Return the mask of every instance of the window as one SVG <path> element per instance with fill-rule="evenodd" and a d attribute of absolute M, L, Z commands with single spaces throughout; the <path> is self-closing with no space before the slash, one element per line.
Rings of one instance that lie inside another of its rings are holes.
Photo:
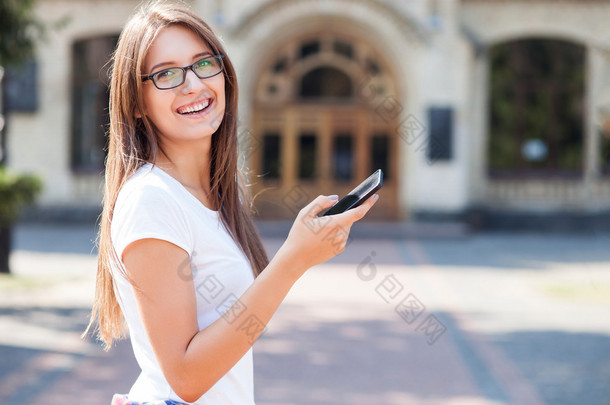
<path fill-rule="evenodd" d="M 314 41 L 304 43 L 301 45 L 300 54 L 300 58 L 302 59 L 306 58 L 311 55 L 318 53 L 320 50 L 320 42 L 317 40 L 312 40 Z"/>
<path fill-rule="evenodd" d="M 4 87 L 4 109 L 17 112 L 36 112 L 39 104 L 38 87 L 38 73 L 39 67 L 37 62 L 33 60 L 29 60 L 22 66 L 9 67 L 5 68 L 3 83 Z"/>
<path fill-rule="evenodd" d="M 377 62 L 370 58 L 367 58 L 365 62 L 365 69 L 367 73 L 373 76 L 377 76 L 381 73 L 381 69 Z"/>
<path fill-rule="evenodd" d="M 352 84 L 350 78 L 343 72 L 337 69 L 330 67 L 319 67 L 311 71 L 304 75 L 301 81 L 300 94 L 301 98 L 321 98 L 342 99 L 349 98 L 353 95 L 352 88 Z"/>
<path fill-rule="evenodd" d="M 585 50 L 583 46 L 564 41 L 541 39 L 526 39 L 498 45 L 491 50 L 490 99 L 489 175 L 493 177 L 510 176 L 578 176 L 582 172 L 583 160 L 583 111 Z"/>
<path fill-rule="evenodd" d="M 264 102 L 281 105 L 289 101 L 302 101 L 313 98 L 327 98 L 329 102 L 345 102 L 347 98 L 353 97 L 355 92 L 354 78 L 359 77 L 359 82 L 365 77 L 375 80 L 371 88 L 375 88 L 381 96 L 387 89 L 387 74 L 380 63 L 382 59 L 373 49 L 368 49 L 348 38 L 337 35 L 318 35 L 313 38 L 305 38 L 277 50 L 277 54 L 268 61 L 268 65 L 256 91 L 259 99 Z M 294 96 L 298 96 L 301 100 L 293 100 Z"/>
<path fill-rule="evenodd" d="M 299 139 L 299 179 L 306 180 L 313 180 L 316 176 L 316 136 L 312 134 L 302 134 Z"/>
<path fill-rule="evenodd" d="M 389 137 L 386 135 L 375 135 L 370 138 L 371 146 L 370 150 L 371 152 L 371 166 L 370 171 L 371 173 L 377 169 L 381 169 L 384 174 L 384 179 L 389 179 L 391 175 L 389 168 L 389 158 L 390 154 L 389 147 Z"/>
<path fill-rule="evenodd" d="M 341 40 L 335 40 L 333 44 L 333 48 L 335 53 L 339 55 L 341 55 L 349 59 L 354 59 L 354 51 L 352 46 L 351 43 L 346 42 Z"/>
<path fill-rule="evenodd" d="M 278 134 L 275 133 L 271 134 L 265 134 L 263 137 L 263 154 L 262 159 L 264 180 L 274 180 L 279 179 L 280 175 L 281 138 Z"/>
<path fill-rule="evenodd" d="M 333 153 L 334 179 L 342 181 L 348 181 L 352 179 L 353 144 L 351 134 L 340 134 L 342 135 L 335 136 L 333 144 Z"/>
<path fill-rule="evenodd" d="M 73 47 L 72 120 L 71 167 L 76 171 L 100 172 L 104 166 L 106 139 L 105 135 L 109 123 L 108 108 L 109 97 L 108 86 L 108 60 L 117 43 L 118 36 L 106 36 L 76 42 Z"/>
<path fill-rule="evenodd" d="M 284 73 L 286 70 L 288 66 L 288 59 L 285 57 L 282 58 L 277 60 L 273 66 L 272 71 L 277 74 L 280 73 Z"/>

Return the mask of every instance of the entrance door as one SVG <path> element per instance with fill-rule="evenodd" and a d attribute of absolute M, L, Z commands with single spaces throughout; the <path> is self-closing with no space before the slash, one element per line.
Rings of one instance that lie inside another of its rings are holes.
<path fill-rule="evenodd" d="M 397 217 L 396 169 L 397 165 L 397 145 L 385 126 L 376 125 L 371 113 L 362 107 L 341 107 L 292 106 L 268 111 L 261 110 L 256 114 L 254 127 L 261 140 L 260 153 L 253 153 L 250 167 L 262 176 L 254 179 L 253 191 L 256 196 L 255 203 L 259 216 L 266 219 L 282 219 L 293 218 L 300 208 L 320 194 L 337 194 L 342 197 L 377 169 L 383 169 L 385 177 L 380 200 L 369 217 L 379 219 L 391 219 Z"/>
<path fill-rule="evenodd" d="M 384 170 L 384 184 L 376 207 L 367 218 L 380 219 L 393 219 L 398 217 L 397 196 L 398 170 L 398 141 L 395 132 L 398 123 L 381 116 L 359 93 L 359 83 L 367 83 L 381 99 L 389 94 L 396 96 L 395 87 L 374 48 L 367 46 L 365 41 L 357 41 L 334 33 L 326 33 L 313 36 L 294 39 L 278 50 L 258 78 L 252 128 L 258 146 L 255 152 L 249 154 L 248 166 L 256 176 L 250 176 L 251 190 L 259 217 L 266 219 L 292 219 L 303 206 L 320 194 L 337 194 L 342 197 L 378 168 Z"/>

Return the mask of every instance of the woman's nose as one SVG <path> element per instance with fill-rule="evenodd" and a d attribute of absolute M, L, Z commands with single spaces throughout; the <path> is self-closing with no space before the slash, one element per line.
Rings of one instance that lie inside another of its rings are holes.
<path fill-rule="evenodd" d="M 190 68 L 186 72 L 185 82 L 181 88 L 183 92 L 187 94 L 192 91 L 199 89 L 205 86 L 204 80 L 200 79 Z"/>

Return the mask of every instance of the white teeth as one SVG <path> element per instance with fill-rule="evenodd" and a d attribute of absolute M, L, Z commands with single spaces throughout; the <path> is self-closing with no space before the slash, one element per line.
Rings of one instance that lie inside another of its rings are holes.
<path fill-rule="evenodd" d="M 209 99 L 206 99 L 206 100 L 198 104 L 187 106 L 189 107 L 182 108 L 177 111 L 181 114 L 184 114 L 189 113 L 198 112 L 206 108 L 209 104 Z"/>

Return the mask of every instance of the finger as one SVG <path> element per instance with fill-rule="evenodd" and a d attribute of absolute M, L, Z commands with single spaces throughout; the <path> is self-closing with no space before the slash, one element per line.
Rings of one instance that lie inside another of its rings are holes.
<path fill-rule="evenodd" d="M 342 219 L 340 220 L 345 220 L 351 223 L 359 220 L 365 216 L 366 214 L 376 202 L 380 196 L 378 194 L 374 194 L 374 195 L 368 198 L 364 203 L 357 207 L 346 211 L 336 216 Z"/>
<path fill-rule="evenodd" d="M 336 195 L 326 196 L 320 195 L 310 203 L 304 207 L 305 215 L 312 217 L 316 216 L 321 212 L 334 205 L 338 200 L 338 196 Z"/>

